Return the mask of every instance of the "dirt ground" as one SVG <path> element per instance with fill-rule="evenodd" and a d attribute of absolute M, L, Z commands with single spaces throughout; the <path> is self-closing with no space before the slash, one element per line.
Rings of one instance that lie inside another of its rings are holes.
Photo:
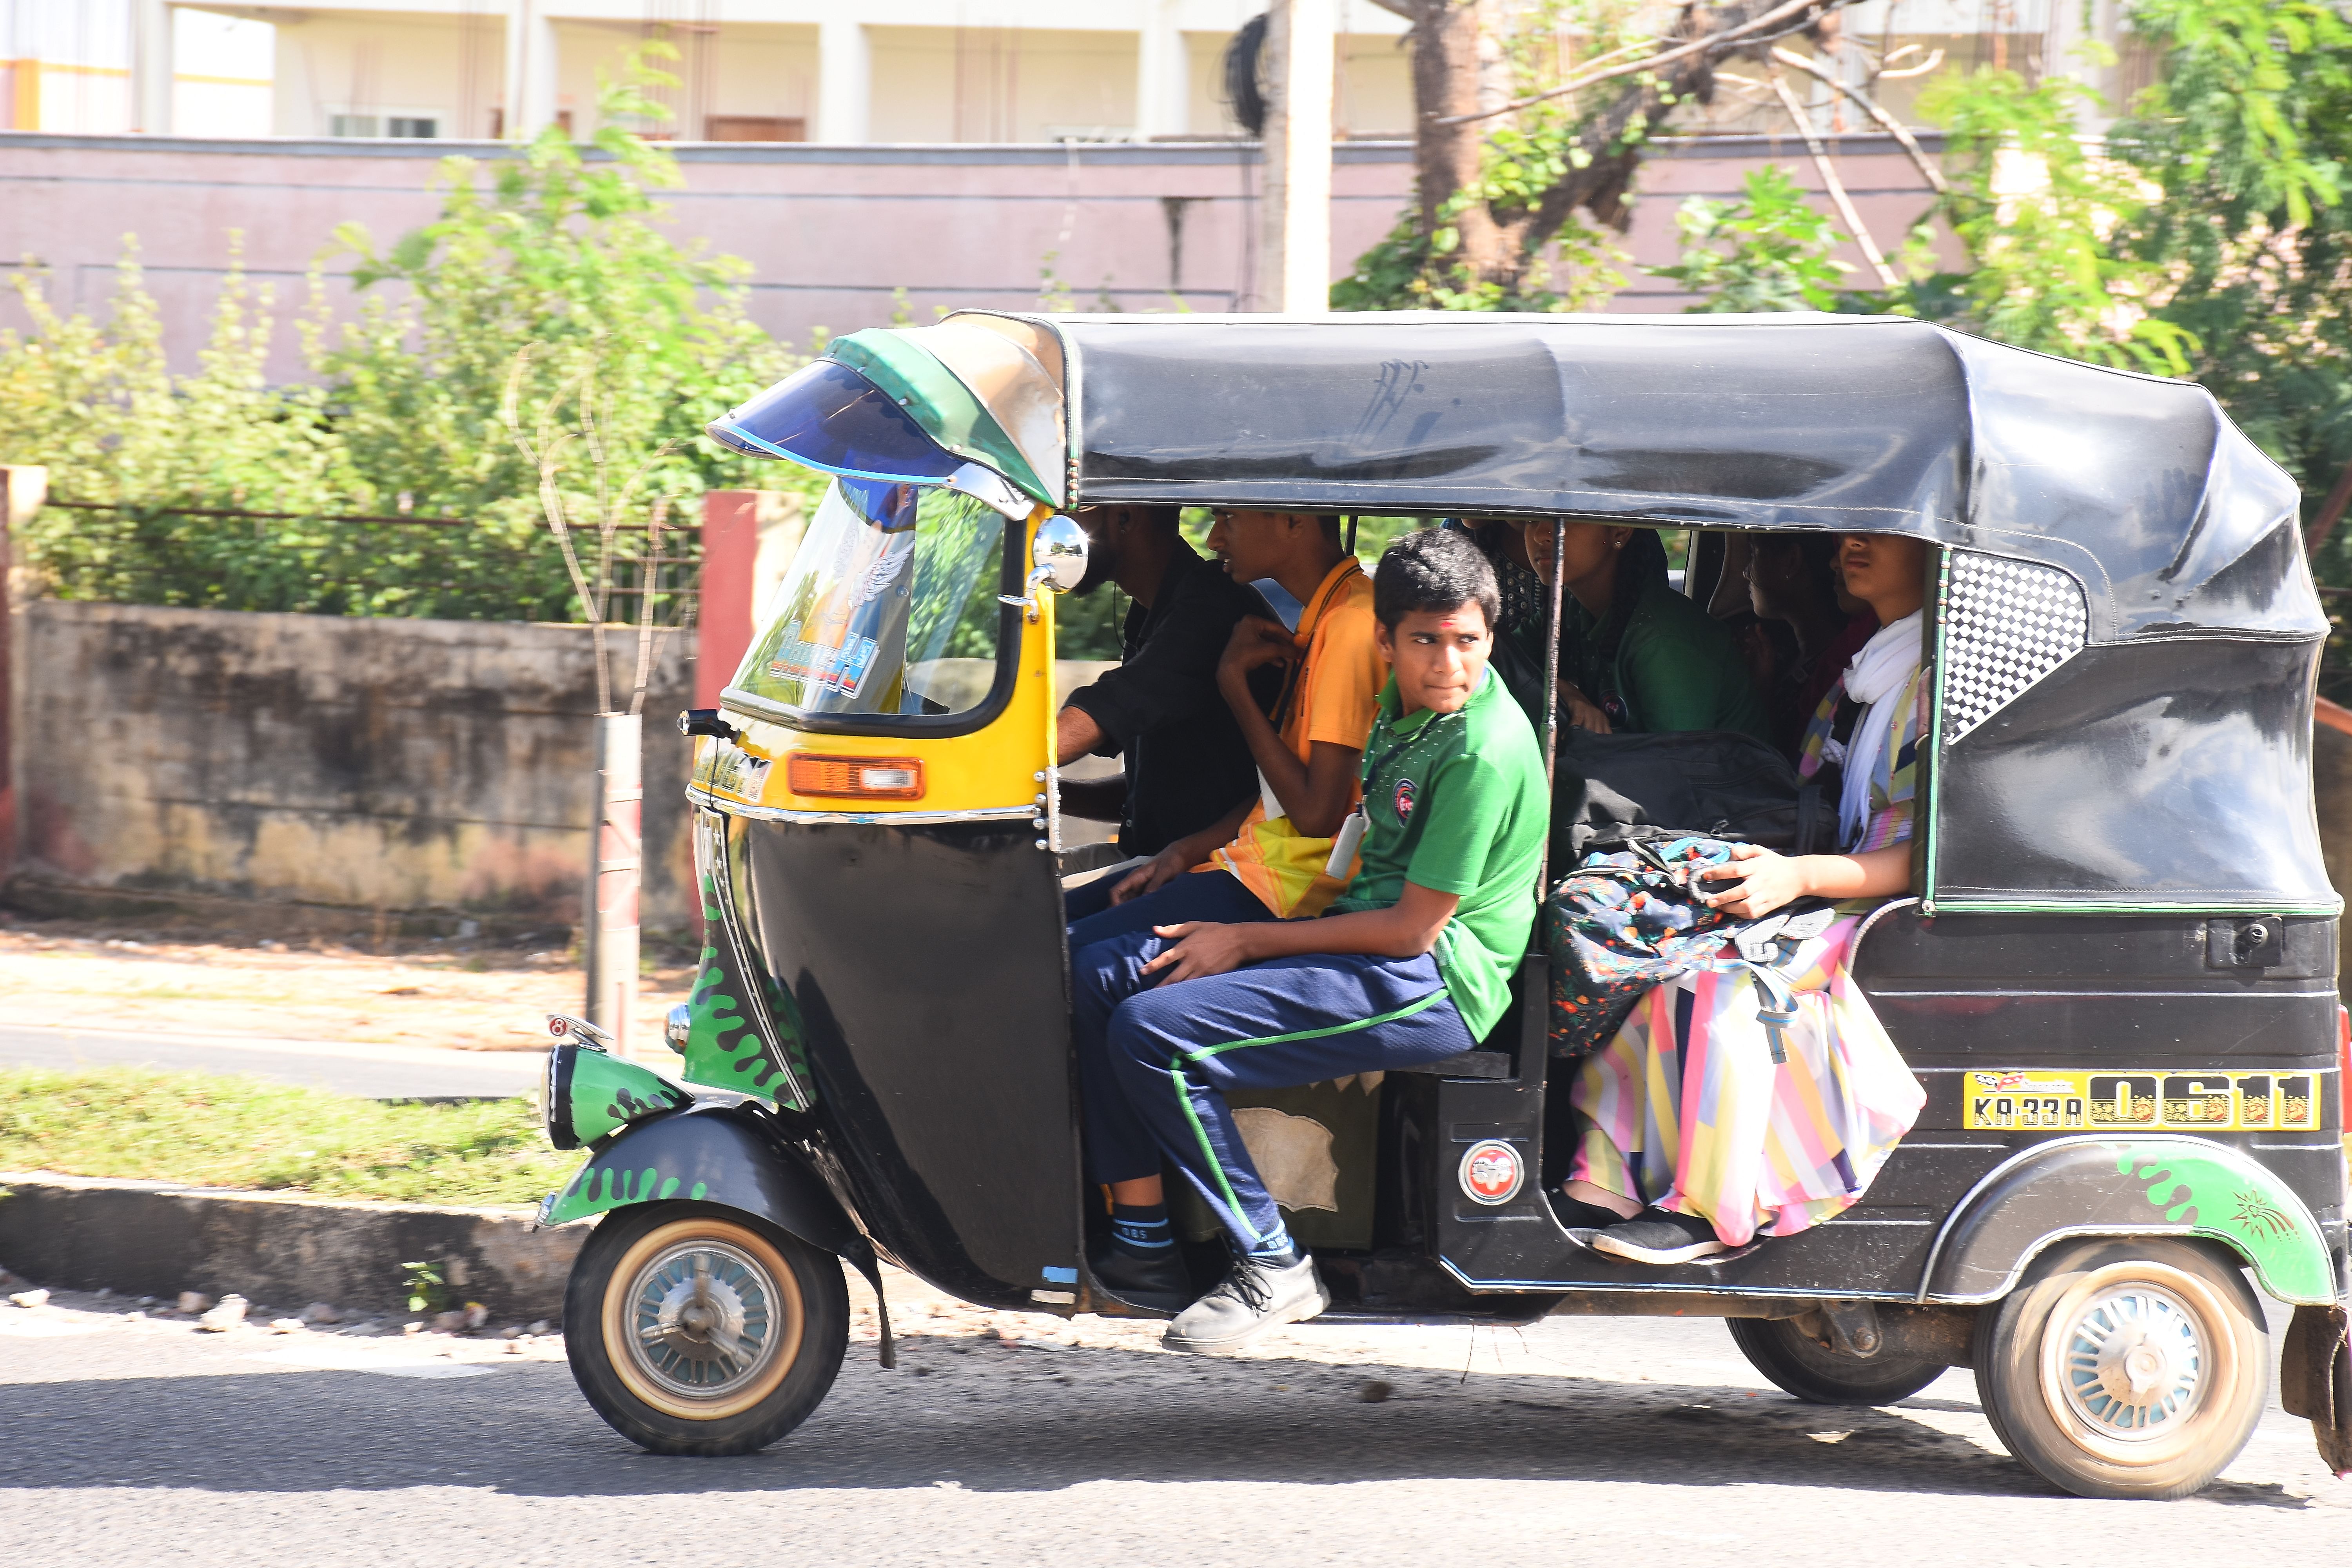
<path fill-rule="evenodd" d="M 545 1013 L 582 1011 L 585 982 L 575 952 L 545 947 L 504 948 L 459 940 L 387 943 L 379 952 L 329 941 L 209 941 L 200 934 L 79 921 L 33 921 L 0 912 L 0 1015 L 13 1024 L 444 1047 L 478 1050 L 538 1050 L 546 1046 Z M 668 1007 L 683 1000 L 694 979 L 690 953 L 668 951 L 650 954 L 640 995 L 639 1024 L 656 1030 Z"/>

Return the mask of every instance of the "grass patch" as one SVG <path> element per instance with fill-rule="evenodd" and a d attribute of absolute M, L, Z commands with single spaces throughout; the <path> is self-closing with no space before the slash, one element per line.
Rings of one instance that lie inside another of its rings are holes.
<path fill-rule="evenodd" d="M 44 1170 L 85 1176 L 169 1181 L 247 1189 L 299 1191 L 331 1197 L 467 1205 L 528 1205 L 569 1181 L 583 1155 L 550 1149 L 537 1110 L 527 1098 L 448 1106 L 395 1105 L 244 1077 L 106 1068 L 82 1071 L 0 1069 L 0 1169 Z"/>

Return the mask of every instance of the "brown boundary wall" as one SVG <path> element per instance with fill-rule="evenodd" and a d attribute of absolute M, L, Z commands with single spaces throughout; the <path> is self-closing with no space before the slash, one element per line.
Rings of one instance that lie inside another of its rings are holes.
<path fill-rule="evenodd" d="M 470 920 L 497 934 L 568 929 L 579 921 L 594 791 L 592 724 L 596 688 L 588 628 L 566 625 L 317 616 L 37 600 L 18 605 L 15 752 L 24 834 L 7 902 L 47 912 L 191 913 L 224 929 L 451 934 Z M 650 931 L 683 931 L 690 923 L 691 857 L 682 791 L 690 754 L 670 721 L 692 692 L 693 637 L 668 638 L 646 702 L 644 922 Z"/>
<path fill-rule="evenodd" d="M 662 195 L 677 237 L 748 260 L 751 313 L 772 333 L 803 346 L 818 326 L 838 332 L 888 323 L 898 308 L 925 323 L 941 308 L 1036 309 L 1047 262 L 1078 310 L 1222 311 L 1255 307 L 1250 244 L 1257 219 L 1257 148 L 1248 142 L 1112 144 L 675 144 L 686 186 Z M 193 370 L 231 256 L 231 231 L 242 231 L 245 267 L 276 291 L 272 376 L 291 380 L 305 374 L 291 324 L 334 226 L 358 219 L 384 244 L 436 211 L 426 183 L 441 155 L 510 158 L 515 149 L 493 142 L 106 136 L 0 132 L 0 268 L 31 258 L 52 272 L 55 300 L 102 314 L 128 232 L 135 231 L 175 366 Z M 1688 300 L 1672 280 L 1641 275 L 1638 264 L 1669 264 L 1676 254 L 1675 212 L 1687 195 L 1734 195 L 1748 171 L 1777 162 L 1808 192 L 1822 186 L 1801 141 L 1792 136 L 1734 135 L 1661 140 L 1644 167 L 1627 247 L 1634 261 L 1613 310 L 1679 310 Z M 1332 212 L 1333 267 L 1339 274 L 1394 224 L 1409 199 L 1412 174 L 1409 143 L 1364 140 L 1336 146 Z M 1892 250 L 1931 199 L 1922 178 L 1890 136 L 1848 133 L 1827 136 L 1841 177 L 1880 244 Z M 323 258 L 330 303 L 348 310 L 348 257 Z M 0 296 L 0 326 L 26 324 L 21 306 Z M 1940 135 L 1922 133 L 1930 156 L 1939 154 Z M 1852 246 L 1841 253 L 1869 283 Z"/>

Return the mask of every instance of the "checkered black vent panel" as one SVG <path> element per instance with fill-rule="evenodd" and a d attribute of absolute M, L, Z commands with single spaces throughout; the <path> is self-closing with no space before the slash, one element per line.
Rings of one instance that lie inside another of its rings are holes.
<path fill-rule="evenodd" d="M 2086 601 L 2079 584 L 2065 573 L 2052 567 L 1969 552 L 1953 552 L 1943 623 L 1942 657 L 1945 663 L 1943 734 L 1947 746 L 1958 740 L 2085 645 L 2088 619 Z"/>

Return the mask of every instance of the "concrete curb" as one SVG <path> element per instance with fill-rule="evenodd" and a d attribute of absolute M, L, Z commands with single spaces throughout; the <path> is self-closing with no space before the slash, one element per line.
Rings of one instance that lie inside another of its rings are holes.
<path fill-rule="evenodd" d="M 382 1312 L 405 1312 L 401 1263 L 420 1258 L 436 1263 L 456 1301 L 480 1300 L 499 1321 L 560 1320 L 569 1270 L 592 1226 L 530 1231 L 522 1211 L 351 1202 L 158 1183 L 0 1172 L 0 1265 L 37 1284 L 169 1298 L 189 1289 L 216 1297 L 232 1292 L 291 1311 L 315 1301 Z"/>

